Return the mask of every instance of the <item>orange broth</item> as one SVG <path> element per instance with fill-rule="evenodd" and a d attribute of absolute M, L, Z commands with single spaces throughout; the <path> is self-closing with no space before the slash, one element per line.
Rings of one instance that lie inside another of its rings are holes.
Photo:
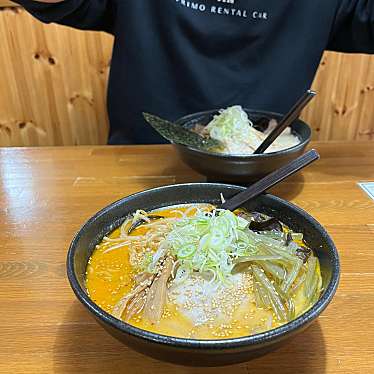
<path fill-rule="evenodd" d="M 163 315 L 160 322 L 156 324 L 152 324 L 138 314 L 133 317 L 127 322 L 136 327 L 153 332 L 170 336 L 201 339 L 217 339 L 241 337 L 269 330 L 269 320 L 272 320 L 271 329 L 282 325 L 276 319 L 271 311 L 256 307 L 251 281 L 247 288 L 242 291 L 248 293 L 248 299 L 236 307 L 232 312 L 230 320 L 219 318 L 214 321 L 197 326 L 185 315 L 181 313 L 177 305 L 169 301 L 165 304 Z M 123 296 L 130 292 L 134 284 L 134 276 L 136 272 L 130 263 L 129 246 L 125 246 L 105 253 L 105 248 L 101 242 L 96 248 L 88 262 L 86 277 L 86 286 L 90 298 L 106 312 L 111 313 L 114 307 Z M 152 212 L 152 214 L 159 214 L 165 217 L 179 217 L 175 210 L 185 212 L 190 205 L 185 206 L 170 207 Z M 295 297 L 296 309 L 300 311 L 303 307 L 304 300 L 300 291 Z M 137 236 L 145 234 L 147 227 L 141 226 L 133 231 L 131 235 Z M 112 239 L 118 238 L 120 234 L 119 228 L 107 236 Z"/>

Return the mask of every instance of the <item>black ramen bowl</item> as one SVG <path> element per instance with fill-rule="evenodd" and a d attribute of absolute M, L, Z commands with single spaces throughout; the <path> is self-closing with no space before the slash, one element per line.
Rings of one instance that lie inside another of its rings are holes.
<path fill-rule="evenodd" d="M 228 155 L 199 150 L 179 144 L 173 144 L 183 161 L 193 169 L 199 173 L 207 177 L 209 181 L 250 183 L 255 181 L 275 170 L 301 155 L 304 151 L 311 139 L 311 129 L 306 123 L 300 120 L 297 120 L 291 124 L 291 132 L 301 140 L 299 144 L 290 148 L 281 151 L 262 154 L 250 155 Z M 214 115 L 218 113 L 217 109 L 188 115 L 178 120 L 175 123 L 189 129 L 193 128 L 198 124 L 205 126 L 212 120 Z M 244 109 L 253 123 L 255 128 L 264 131 L 267 127 L 270 119 L 281 120 L 282 114 L 263 111 L 256 111 Z"/>
<path fill-rule="evenodd" d="M 72 241 L 67 258 L 67 273 L 72 289 L 79 300 L 105 329 L 112 335 L 131 348 L 157 359 L 190 366 L 219 366 L 248 361 L 275 349 L 306 328 L 316 319 L 332 300 L 338 285 L 340 268 L 338 254 L 333 242 L 322 226 L 303 210 L 280 198 L 267 194 L 248 202 L 244 207 L 251 211 L 258 211 L 277 218 L 298 232 L 302 232 L 308 245 L 313 248 L 320 261 L 324 290 L 318 302 L 308 311 L 294 320 L 278 328 L 255 335 L 222 340 L 199 340 L 166 336 L 140 329 L 115 318 L 96 305 L 88 296 L 85 285 L 85 275 L 87 263 L 95 247 L 104 236 L 119 226 L 128 215 L 141 208 L 147 211 L 176 204 L 209 202 L 215 204 L 219 204 L 221 192 L 226 199 L 243 190 L 243 187 L 213 183 L 197 183 L 166 186 L 141 192 L 124 198 L 108 206 L 93 216 L 81 229 Z"/>

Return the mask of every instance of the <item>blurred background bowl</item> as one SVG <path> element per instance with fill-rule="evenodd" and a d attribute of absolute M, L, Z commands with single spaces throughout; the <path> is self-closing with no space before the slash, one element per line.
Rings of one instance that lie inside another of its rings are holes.
<path fill-rule="evenodd" d="M 292 133 L 300 139 L 300 143 L 293 147 L 281 151 L 269 153 L 252 155 L 227 155 L 203 151 L 177 144 L 173 144 L 182 160 L 193 169 L 199 173 L 207 177 L 208 181 L 249 183 L 254 182 L 290 161 L 303 154 L 307 146 L 311 139 L 311 130 L 310 126 L 301 120 L 297 120 L 291 125 Z M 198 124 L 202 125 L 206 125 L 212 120 L 214 115 L 218 113 L 218 110 L 210 110 L 185 116 L 176 121 L 177 124 L 190 129 L 194 127 Z M 282 114 L 263 111 L 256 111 L 248 109 L 244 109 L 253 123 L 255 128 L 264 131 L 272 118 L 278 121 L 282 118 Z"/>

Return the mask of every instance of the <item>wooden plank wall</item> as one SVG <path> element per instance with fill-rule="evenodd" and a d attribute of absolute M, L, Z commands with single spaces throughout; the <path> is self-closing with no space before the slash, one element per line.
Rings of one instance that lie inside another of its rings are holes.
<path fill-rule="evenodd" d="M 82 32 L 55 25 L 44 25 L 36 21 L 20 7 L 0 9 L 0 146 L 7 146 L 105 144 L 107 135 L 108 123 L 105 104 L 106 94 L 106 87 L 112 44 L 111 37 L 103 33 Z M 367 140 L 374 139 L 374 57 L 363 55 L 349 55 L 326 53 L 313 86 L 320 94 L 303 114 L 304 119 L 311 123 L 314 129 L 314 138 L 322 140 Z"/>
<path fill-rule="evenodd" d="M 112 45 L 111 37 L 103 33 L 96 33 L 73 30 L 55 25 L 44 25 L 35 20 L 20 7 L 6 8 L 0 12 L 0 70 L 1 74 L 0 93 L 0 146 L 106 144 L 108 124 L 106 112 L 106 88 Z"/>

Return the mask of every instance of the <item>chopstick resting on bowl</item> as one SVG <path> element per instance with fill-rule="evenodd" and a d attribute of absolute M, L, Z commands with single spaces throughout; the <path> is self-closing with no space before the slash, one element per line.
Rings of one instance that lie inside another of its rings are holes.
<path fill-rule="evenodd" d="M 311 90 L 307 90 L 303 95 L 295 104 L 286 115 L 282 118 L 278 124 L 274 129 L 268 136 L 260 145 L 254 152 L 254 154 L 259 154 L 264 153 L 282 132 L 298 118 L 301 112 L 308 103 L 315 97 L 316 94 L 317 93 Z"/>

